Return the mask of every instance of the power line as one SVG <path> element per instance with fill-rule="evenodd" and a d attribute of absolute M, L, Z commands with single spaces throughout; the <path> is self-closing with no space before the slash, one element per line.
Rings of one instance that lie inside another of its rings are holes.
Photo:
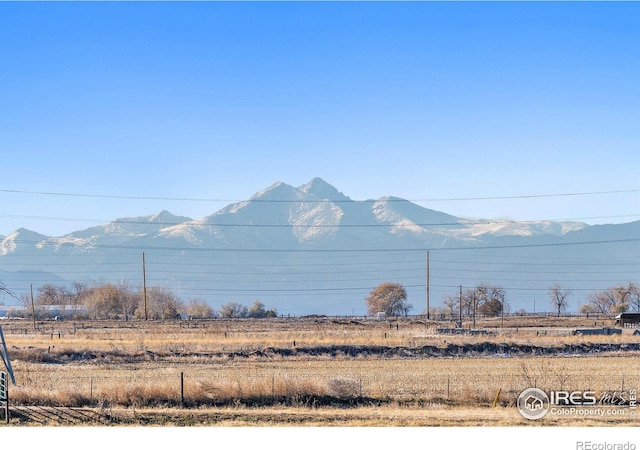
<path fill-rule="evenodd" d="M 246 264 L 195 262 L 183 262 L 179 260 L 165 261 L 156 261 L 148 262 L 146 266 L 155 267 L 167 266 L 176 267 L 198 267 L 217 268 L 221 267 L 228 268 L 267 268 L 276 269 L 280 268 L 323 267 L 348 267 L 385 266 L 378 269 L 371 269 L 363 272 L 415 270 L 423 270 L 424 261 L 417 259 L 401 260 L 357 262 L 297 263 L 287 263 L 273 262 L 262 264 Z M 609 266 L 628 267 L 640 264 L 640 258 L 631 262 L 623 263 L 610 263 L 604 262 L 592 263 L 572 262 L 568 263 L 540 262 L 535 263 L 525 262 L 516 262 L 509 260 L 500 262 L 482 261 L 482 266 L 509 266 L 512 273 L 514 265 L 523 266 L 558 266 L 563 267 L 567 265 L 586 267 L 605 267 Z M 65 262 L 45 263 L 29 263 L 29 266 L 44 267 L 50 267 L 54 264 L 56 268 L 65 267 L 86 267 L 90 265 L 107 266 L 120 266 L 121 270 L 102 270 L 98 273 L 119 273 L 125 270 L 132 270 L 126 267 L 138 267 L 136 262 L 110 262 L 94 261 L 96 262 L 70 263 Z M 459 265 L 476 265 L 481 263 L 477 261 L 447 260 L 439 260 L 437 270 L 465 272 L 476 270 L 460 268 Z M 417 265 L 421 266 L 414 269 L 388 269 L 389 265 Z M 94 273 L 85 271 L 57 271 L 57 273 Z M 154 270 L 155 273 L 175 273 L 175 270 Z M 565 273 L 560 268 L 547 273 Z M 456 264 L 455 268 L 444 267 L 447 264 Z M 502 273 L 503 269 L 495 269 L 495 272 Z M 570 270 L 566 273 L 576 273 L 576 270 Z M 483 272 L 492 272 L 488 269 L 482 269 Z M 620 273 L 617 271 L 601 273 Z M 336 273 L 334 272 L 319 272 L 315 273 Z M 519 273 L 530 273 L 524 270 Z M 15 265 L 21 266 L 23 264 L 15 263 Z M 594 273 L 592 272 L 578 272 L 582 273 Z M 343 269 L 338 273 L 344 273 Z"/>
<path fill-rule="evenodd" d="M 183 251 L 206 252 L 271 253 L 316 253 L 320 254 L 337 253 L 364 253 L 413 252 L 424 252 L 429 250 L 434 252 L 507 249 L 528 248 L 561 247 L 584 245 L 595 245 L 621 243 L 639 242 L 640 238 L 629 238 L 627 239 L 619 239 L 588 241 L 526 244 L 502 245 L 472 246 L 451 247 L 391 248 L 365 249 L 293 249 L 271 248 L 211 248 L 195 247 L 161 246 L 153 247 L 153 251 Z M 12 242 L 25 244 L 72 248 L 93 248 L 141 250 L 148 250 L 150 246 L 119 244 L 89 244 L 85 246 L 80 246 L 66 242 L 61 243 L 44 241 L 23 240 L 17 239 Z"/>
<path fill-rule="evenodd" d="M 336 287 L 330 288 L 254 288 L 183 288 L 179 287 L 174 289 L 184 292 L 213 293 L 267 293 L 290 294 L 298 295 L 302 293 L 310 294 L 314 293 L 360 291 L 370 291 L 374 286 L 368 285 L 366 286 Z M 507 292 L 548 292 L 550 288 L 533 288 L 506 286 L 499 286 Z M 443 284 L 432 284 L 432 287 L 452 289 L 452 291 L 459 288 L 460 284 L 455 285 Z M 572 292 L 590 292 L 597 291 L 600 289 L 580 288 L 570 288 Z M 425 288 L 425 283 L 419 283 L 417 284 L 404 284 L 404 288 Z M 26 288 L 19 288 L 15 291 L 26 291 Z M 462 286 L 468 288 L 469 286 Z"/>
<path fill-rule="evenodd" d="M 305 228 L 313 229 L 332 228 L 400 228 L 430 227 L 487 225 L 498 224 L 535 224 L 539 222 L 561 222 L 580 221 L 598 219 L 640 218 L 640 214 L 632 214 L 601 216 L 594 216 L 517 221 L 516 220 L 462 219 L 452 222 L 414 223 L 399 224 L 389 223 L 365 224 L 293 224 L 289 223 L 283 224 L 253 224 L 231 223 L 217 223 L 205 222 L 200 219 L 193 219 L 182 222 L 145 222 L 138 220 L 127 220 L 127 218 L 109 219 L 70 218 L 64 217 L 4 214 L 0 214 L 0 217 L 18 219 L 25 219 L 51 221 L 78 222 L 102 224 L 133 225 L 166 228 L 186 224 L 203 227 L 236 228 Z"/>
<path fill-rule="evenodd" d="M 137 200 L 170 201 L 207 202 L 246 202 L 277 203 L 324 203 L 328 202 L 337 203 L 346 203 L 355 202 L 355 200 L 349 199 L 337 199 L 333 200 L 327 199 L 286 200 L 272 199 L 255 199 L 245 200 L 217 198 L 181 197 L 159 196 L 144 196 L 122 195 L 44 191 L 35 191 L 8 189 L 0 189 L 2 193 L 29 195 L 56 196 L 90 198 L 118 199 Z M 503 196 L 465 197 L 433 198 L 403 199 L 394 197 L 384 197 L 385 201 L 402 202 L 410 201 L 415 202 L 467 201 L 543 198 L 577 196 L 604 195 L 640 192 L 640 189 L 627 189 L 621 190 L 581 192 L 541 194 L 534 194 Z M 358 202 L 374 203 L 380 200 L 367 199 Z"/>

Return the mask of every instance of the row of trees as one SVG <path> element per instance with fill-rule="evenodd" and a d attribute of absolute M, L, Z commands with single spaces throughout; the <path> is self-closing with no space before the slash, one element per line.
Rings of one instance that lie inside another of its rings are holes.
<path fill-rule="evenodd" d="M 494 317 L 500 315 L 505 307 L 505 291 L 502 287 L 483 283 L 474 288 L 469 288 L 456 295 L 449 295 L 444 298 L 442 315 L 455 316 L 461 314 L 467 316 L 478 314 L 489 317 Z M 391 316 L 406 316 L 413 307 L 407 300 L 407 291 L 401 284 L 386 282 L 373 289 L 365 299 L 367 304 L 368 314 L 374 314 L 381 312 Z"/>
<path fill-rule="evenodd" d="M 509 312 L 509 305 L 505 299 L 505 289 L 501 286 L 482 283 L 475 287 L 462 290 L 458 293 L 445 296 L 442 305 L 441 315 L 453 317 L 460 315 L 469 316 L 478 314 L 487 317 L 495 317 Z M 585 313 L 615 314 L 630 311 L 640 312 L 640 289 L 633 281 L 603 290 L 593 292 L 588 296 L 587 303 L 580 307 L 580 312 Z M 406 316 L 413 307 L 407 301 L 407 294 L 405 289 L 401 284 L 388 282 L 380 285 L 371 291 L 365 299 L 369 314 L 374 314 L 382 312 L 392 316 Z M 549 300 L 554 312 L 559 316 L 567 310 L 572 290 L 563 288 L 560 284 L 556 284 L 548 290 Z"/>
<path fill-rule="evenodd" d="M 35 305 L 56 305 L 64 315 L 64 307 L 93 319 L 169 319 L 186 315 L 192 318 L 260 318 L 277 317 L 277 311 L 273 308 L 268 310 L 262 302 L 256 301 L 249 307 L 236 302 L 229 302 L 216 311 L 205 302 L 195 299 L 184 303 L 170 290 L 157 286 L 147 289 L 146 294 L 140 289 L 133 289 L 125 282 L 119 284 L 109 283 L 92 286 L 76 281 L 71 287 L 46 284 L 37 289 L 37 295 L 34 301 Z M 444 297 L 440 315 L 453 317 L 460 315 L 494 317 L 509 312 L 509 305 L 505 299 L 505 289 L 501 286 L 482 283 L 477 286 Z M 579 307 L 582 313 L 615 314 L 628 311 L 640 312 L 640 288 L 633 281 L 589 294 L 587 303 Z M 366 298 L 368 314 L 383 312 L 390 316 L 406 316 L 414 308 L 407 300 L 407 291 L 401 284 L 386 282 L 373 289 Z M 558 316 L 567 311 L 572 291 L 557 284 L 548 290 L 549 301 Z M 26 294 L 19 297 L 27 312 L 31 304 L 31 296 Z"/>
<path fill-rule="evenodd" d="M 488 317 L 495 317 L 500 315 L 504 312 L 508 312 L 508 306 L 505 301 L 505 290 L 501 286 L 482 283 L 475 287 L 464 289 L 461 293 L 446 296 L 443 301 L 443 305 L 445 312 L 451 315 L 459 315 L 462 307 L 462 315 L 469 316 L 476 315 L 480 315 Z"/>
<path fill-rule="evenodd" d="M 640 312 L 640 288 L 633 281 L 626 284 L 622 284 L 603 290 L 592 292 L 587 298 L 587 302 L 580 307 L 580 313 L 616 314 L 631 311 Z M 573 292 L 569 289 L 564 289 L 556 283 L 549 291 L 550 300 L 553 307 L 558 316 L 566 310 L 569 304 L 569 297 Z"/>
<path fill-rule="evenodd" d="M 588 297 L 588 303 L 584 305 L 580 308 L 581 312 L 588 313 L 619 313 L 631 311 L 640 312 L 640 288 L 632 281 L 627 284 L 623 284 L 604 290 L 591 293 Z"/>
<path fill-rule="evenodd" d="M 244 305 L 234 302 L 230 302 L 222 306 L 219 312 L 219 315 L 224 318 L 270 318 L 277 317 L 277 311 L 274 309 L 267 310 L 264 304 L 256 300 L 250 308 Z"/>
<path fill-rule="evenodd" d="M 267 310 L 263 302 L 257 301 L 250 307 L 234 302 L 229 302 L 216 311 L 204 301 L 191 299 L 185 303 L 170 290 L 165 288 L 156 286 L 148 288 L 145 293 L 142 289 L 134 289 L 125 282 L 119 284 L 107 283 L 91 286 L 80 282 L 76 282 L 70 287 L 46 284 L 38 288 L 34 303 L 37 315 L 42 305 L 55 306 L 62 314 L 72 311 L 77 315 L 84 315 L 91 319 L 151 319 L 155 320 L 179 318 L 184 315 L 193 318 L 254 318 L 277 317 L 277 311 L 273 309 Z M 31 311 L 31 295 L 24 294 L 19 298 L 26 311 Z"/>

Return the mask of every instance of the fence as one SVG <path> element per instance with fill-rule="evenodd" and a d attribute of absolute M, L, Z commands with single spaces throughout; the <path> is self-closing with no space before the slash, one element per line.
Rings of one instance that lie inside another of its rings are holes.
<path fill-rule="evenodd" d="M 377 370 L 371 374 L 356 371 L 340 370 L 335 373 L 319 372 L 291 373 L 284 367 L 269 373 L 259 373 L 242 370 L 185 370 L 172 369 L 161 372 L 116 371 L 112 374 L 101 373 L 82 377 L 52 375 L 50 379 L 37 383 L 30 382 L 27 395 L 20 395 L 20 389 L 14 389 L 13 405 L 37 404 L 61 406 L 88 406 L 102 403 L 132 406 L 145 406 L 163 403 L 195 405 L 219 405 L 237 402 L 291 402 L 305 397 L 394 401 L 450 402 L 469 404 L 485 404 L 493 402 L 499 391 L 501 403 L 513 403 L 521 391 L 531 386 L 546 390 L 575 390 L 622 393 L 640 389 L 640 373 L 630 369 L 628 373 L 607 374 L 561 370 L 532 374 L 523 371 L 519 373 L 485 375 L 470 373 L 433 374 L 389 371 L 384 373 Z"/>

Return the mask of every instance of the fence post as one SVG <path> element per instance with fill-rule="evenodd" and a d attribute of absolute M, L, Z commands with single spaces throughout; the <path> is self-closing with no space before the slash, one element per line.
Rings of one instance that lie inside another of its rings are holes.
<path fill-rule="evenodd" d="M 184 407 L 184 372 L 181 372 L 180 375 L 180 382 L 181 400 L 181 406 Z"/>

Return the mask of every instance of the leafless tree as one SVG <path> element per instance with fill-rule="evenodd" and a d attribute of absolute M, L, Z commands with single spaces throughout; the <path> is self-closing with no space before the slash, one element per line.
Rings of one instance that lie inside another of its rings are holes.
<path fill-rule="evenodd" d="M 190 299 L 187 303 L 185 309 L 187 314 L 192 318 L 211 318 L 215 316 L 215 312 L 213 308 L 205 302 L 195 299 Z"/>
<path fill-rule="evenodd" d="M 556 311 L 558 318 L 562 312 L 565 312 L 568 306 L 568 301 L 567 297 L 571 294 L 571 290 L 567 289 L 563 289 L 560 284 L 555 284 L 550 288 L 549 293 L 550 301 L 553 307 Z"/>
<path fill-rule="evenodd" d="M 474 309 L 479 313 L 486 316 L 493 317 L 500 315 L 505 307 L 505 292 L 504 288 L 498 285 L 494 285 L 487 283 L 482 283 L 474 288 L 468 289 L 463 293 L 463 309 L 465 298 L 470 315 Z"/>
<path fill-rule="evenodd" d="M 248 317 L 249 309 L 244 305 L 240 304 L 236 302 L 229 302 L 223 305 L 222 304 L 220 311 L 220 315 L 224 318 L 244 318 Z"/>
<path fill-rule="evenodd" d="M 454 317 L 459 315 L 459 311 L 460 303 L 459 295 L 446 295 L 443 300 L 443 306 L 445 314 L 453 318 Z"/>
<path fill-rule="evenodd" d="M 640 302 L 638 288 L 633 282 L 629 282 L 626 286 L 624 284 L 612 287 L 605 290 L 595 292 L 589 295 L 588 300 L 588 307 L 591 311 L 604 314 L 625 312 L 632 308 L 636 309 L 640 309 Z"/>
<path fill-rule="evenodd" d="M 629 295 L 629 300 L 630 310 L 636 312 L 640 312 L 640 288 L 634 282 L 629 283 L 631 291 Z"/>
<path fill-rule="evenodd" d="M 171 290 L 158 286 L 154 286 L 148 290 L 147 296 L 150 314 L 153 319 L 174 319 L 183 311 L 184 306 L 180 300 Z"/>

